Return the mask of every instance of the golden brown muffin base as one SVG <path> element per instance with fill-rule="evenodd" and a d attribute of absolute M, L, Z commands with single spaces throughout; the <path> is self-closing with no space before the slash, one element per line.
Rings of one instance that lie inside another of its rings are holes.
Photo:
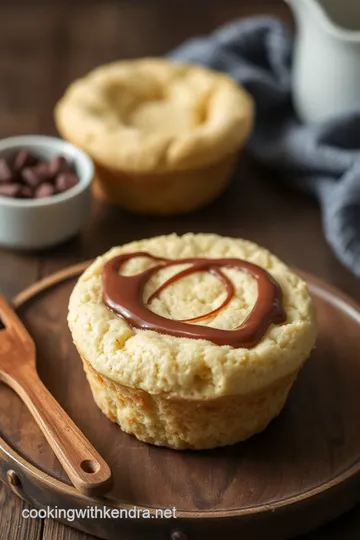
<path fill-rule="evenodd" d="M 94 185 L 94 193 L 108 202 L 134 212 L 159 215 L 169 215 L 186 213 L 202 207 L 216 198 L 225 188 L 230 178 L 237 160 L 237 154 L 231 154 L 219 161 L 201 168 L 174 171 L 145 173 L 131 173 L 111 169 L 96 163 L 96 175 Z"/>
<path fill-rule="evenodd" d="M 283 407 L 290 389 L 296 379 L 297 371 L 290 374 L 276 381 L 267 387 L 255 392 L 237 396 L 229 396 L 203 401 L 176 399 L 165 394 L 150 394 L 140 389 L 131 388 L 117 383 L 98 373 L 81 354 L 85 371 L 95 401 L 104 414 L 111 420 L 118 423 L 123 431 L 136 436 L 140 440 L 144 442 L 176 449 L 205 449 L 228 445 L 242 441 L 263 430 L 273 418 L 277 416 Z"/>

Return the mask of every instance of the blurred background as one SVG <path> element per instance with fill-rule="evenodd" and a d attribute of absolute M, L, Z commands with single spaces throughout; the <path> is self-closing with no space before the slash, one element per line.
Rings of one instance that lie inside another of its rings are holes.
<path fill-rule="evenodd" d="M 269 13 L 278 15 L 291 22 L 291 15 L 285 3 L 280 0 L 205 0 L 173 2 L 164 0 L 2 0 L 0 4 L 0 75 L 2 83 L 0 89 L 0 135 L 3 137 L 20 133 L 56 133 L 52 119 L 54 103 L 59 99 L 70 82 L 86 73 L 96 66 L 117 59 L 164 55 L 188 38 L 200 34 L 207 34 L 219 26 L 233 19 L 250 15 Z"/>

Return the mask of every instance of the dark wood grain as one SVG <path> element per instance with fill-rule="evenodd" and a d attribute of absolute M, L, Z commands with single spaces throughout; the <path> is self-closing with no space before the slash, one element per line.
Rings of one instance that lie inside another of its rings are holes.
<path fill-rule="evenodd" d="M 251 14 L 270 13 L 278 15 L 291 22 L 287 8 L 281 0 L 210 0 L 171 2 L 164 0 L 104 0 L 100 1 L 60 0 L 2 0 L 0 7 L 0 136 L 25 133 L 55 133 L 52 117 L 53 105 L 70 81 L 100 63 L 119 58 L 164 53 L 191 35 L 208 32 L 232 18 Z M 135 217 L 99 203 L 94 204 L 92 218 L 83 235 L 56 249 L 42 253 L 22 253 L 0 250 L 0 288 L 9 298 L 39 277 L 78 261 L 90 258 L 108 249 L 111 245 L 142 237 L 169 232 L 208 231 L 247 237 L 267 246 L 289 263 L 308 270 L 324 278 L 358 299 L 360 295 L 359 283 L 334 257 L 323 236 L 319 209 L 315 202 L 282 186 L 277 178 L 244 156 L 231 186 L 219 201 L 210 207 L 190 216 L 166 220 Z M 0 527 L 0 539 L 38 539 L 33 520 L 24 522 L 20 516 L 22 502 L 7 496 L 8 503 L 0 507 L 0 523 L 6 523 L 6 528 Z M 355 511 L 310 538 L 333 540 L 360 537 L 360 522 Z M 12 405 L 16 425 L 21 425 L 27 413 L 19 402 Z M 47 530 L 46 540 L 62 538 L 63 525 Z M 29 436 L 30 448 L 32 444 L 31 434 L 24 430 L 20 436 Z M 69 534 L 69 538 L 78 538 L 77 533 Z"/>
<path fill-rule="evenodd" d="M 62 524 L 54 520 L 46 520 L 44 525 L 43 532 L 43 540 L 54 540 L 52 539 L 61 540 L 97 540 L 91 535 L 89 535 L 65 526 Z"/>
<path fill-rule="evenodd" d="M 34 540 L 41 540 L 43 537 L 43 521 L 40 519 L 23 519 L 21 513 L 23 509 L 31 510 L 31 506 L 14 495 L 5 485 L 0 483 L 0 513 L 1 517 L 0 526 L 0 536 L 1 540 L 23 540 L 27 539 Z"/>

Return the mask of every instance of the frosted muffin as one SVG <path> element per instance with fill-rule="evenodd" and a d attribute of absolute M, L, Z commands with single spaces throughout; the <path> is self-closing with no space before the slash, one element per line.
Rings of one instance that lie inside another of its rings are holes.
<path fill-rule="evenodd" d="M 111 202 L 133 211 L 157 214 L 171 214 L 191 211 L 211 201 L 223 190 L 232 172 L 238 152 L 250 133 L 253 119 L 253 107 L 252 100 L 248 93 L 227 76 L 195 65 L 176 64 L 162 59 L 149 58 L 140 60 L 117 62 L 97 68 L 85 77 L 74 82 L 56 106 L 55 118 L 58 129 L 62 136 L 90 154 L 97 168 L 95 191 Z"/>
<path fill-rule="evenodd" d="M 226 445 L 241 441 L 262 430 L 281 410 L 298 372 L 314 346 L 316 332 L 313 305 L 306 284 L 284 264 L 268 251 L 248 241 L 205 234 L 187 234 L 183 236 L 172 235 L 143 240 L 114 248 L 91 264 L 76 284 L 70 299 L 68 320 L 74 342 L 80 354 L 95 401 L 105 414 L 125 431 L 146 442 L 178 449 L 200 449 Z"/>

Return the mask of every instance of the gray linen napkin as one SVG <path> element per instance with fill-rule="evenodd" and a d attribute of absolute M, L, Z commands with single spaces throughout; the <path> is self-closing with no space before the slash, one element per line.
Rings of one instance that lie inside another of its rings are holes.
<path fill-rule="evenodd" d="M 325 234 L 337 257 L 356 275 L 360 277 L 360 98 L 358 110 L 322 123 L 304 125 L 298 120 L 292 107 L 290 88 L 292 41 L 285 28 L 277 19 L 270 17 L 257 17 L 233 22 L 209 36 L 192 39 L 168 55 L 174 60 L 199 63 L 227 73 L 247 88 L 254 98 L 257 110 L 255 128 L 248 145 L 249 150 L 257 160 L 277 171 L 288 183 L 314 194 L 320 202 Z"/>

